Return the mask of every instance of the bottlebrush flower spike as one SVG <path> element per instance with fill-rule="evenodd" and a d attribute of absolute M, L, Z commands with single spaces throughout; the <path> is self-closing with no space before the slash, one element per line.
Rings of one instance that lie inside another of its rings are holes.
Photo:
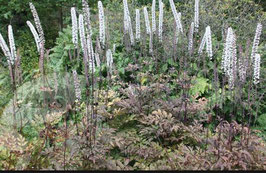
<path fill-rule="evenodd" d="M 169 0 L 172 12 L 173 13 L 176 24 L 177 29 L 182 33 L 183 33 L 183 28 L 181 23 L 181 19 L 177 12 L 175 5 L 173 1 L 174 0 Z"/>
<path fill-rule="evenodd" d="M 87 49 L 86 45 L 87 47 L 85 35 L 84 22 L 83 15 L 81 14 L 79 14 L 79 31 L 81 43 L 81 47 L 84 54 L 87 50 L 86 47 Z"/>
<path fill-rule="evenodd" d="M 224 72 L 229 79 L 229 87 L 232 88 L 234 87 L 234 82 L 236 77 L 237 67 L 237 56 L 236 41 L 236 37 L 231 27 L 229 27 L 227 33 L 226 40 L 223 53 L 222 60 L 222 68 Z"/>
<path fill-rule="evenodd" d="M 206 43 L 206 34 L 207 36 L 206 31 L 203 37 L 199 48 L 198 53 L 199 54 L 201 55 L 203 51 L 204 47 Z"/>
<path fill-rule="evenodd" d="M 97 66 L 98 67 L 100 67 L 101 63 L 100 58 L 98 53 L 95 53 L 95 58 Z"/>
<path fill-rule="evenodd" d="M 81 98 L 81 93 L 80 82 L 78 78 L 78 76 L 76 70 L 74 70 L 72 71 L 73 75 L 74 82 L 75 94 L 76 97 L 80 102 Z"/>
<path fill-rule="evenodd" d="M 199 24 L 199 1 L 201 0 L 195 0 L 195 7 L 194 14 L 195 12 L 194 17 L 195 31 L 196 32 L 198 32 Z"/>
<path fill-rule="evenodd" d="M 147 7 L 144 7 L 144 15 L 146 28 L 146 32 L 147 34 L 151 34 L 151 30 L 150 26 L 149 15 L 148 14 Z"/>
<path fill-rule="evenodd" d="M 163 13 L 164 3 L 163 5 L 162 0 L 159 0 L 159 22 L 158 35 L 160 42 L 162 42 L 163 28 L 163 15 L 164 11 Z"/>
<path fill-rule="evenodd" d="M 40 38 L 35 28 L 30 21 L 28 21 L 26 22 L 32 33 L 34 37 L 36 44 L 38 53 L 39 51 L 40 53 Z"/>
<path fill-rule="evenodd" d="M 209 25 L 208 27 L 207 25 L 206 30 L 201 43 L 200 46 L 198 53 L 201 54 L 202 54 L 205 44 L 206 46 L 206 51 L 208 55 L 208 56 L 211 60 L 213 55 L 212 49 L 212 45 L 211 30 Z"/>
<path fill-rule="evenodd" d="M 44 47 L 45 41 L 44 34 L 41 24 L 37 11 L 35 7 L 32 3 L 29 3 L 31 11 L 33 15 L 35 24 L 39 35 L 40 41 L 40 43 L 44 44 L 43 45 Z"/>
<path fill-rule="evenodd" d="M 211 30 L 210 26 L 207 26 L 206 30 L 207 34 L 206 37 L 207 41 L 206 39 L 207 46 L 206 47 L 207 53 L 210 59 L 212 59 L 213 54 L 212 49 L 212 41 Z"/>
<path fill-rule="evenodd" d="M 87 40 L 87 44 L 88 48 L 87 51 L 88 49 L 89 61 L 89 68 L 91 72 L 95 72 L 95 57 L 93 48 L 93 44 L 90 37 L 88 37 Z"/>
<path fill-rule="evenodd" d="M 222 66 L 221 66 L 224 72 L 228 75 L 231 75 L 227 72 L 229 72 L 230 64 L 231 64 L 232 54 L 233 38 L 233 31 L 231 27 L 229 27 L 227 32 L 226 41 L 224 47 L 224 49 L 222 59 Z"/>
<path fill-rule="evenodd" d="M 260 66 L 261 58 L 260 54 L 255 54 L 254 64 L 254 68 L 253 81 L 256 86 L 259 82 L 260 74 Z"/>
<path fill-rule="evenodd" d="M 124 10 L 124 23 L 125 31 L 128 32 L 129 32 L 130 39 L 131 43 L 131 45 L 134 45 L 135 40 L 134 39 L 133 29 L 132 26 L 130 14 L 129 12 L 127 0 L 123 0 Z"/>
<path fill-rule="evenodd" d="M 109 48 L 106 53 L 107 61 L 107 66 L 109 69 L 110 70 L 110 74 L 112 74 L 112 70 L 113 60 L 112 52 Z"/>
<path fill-rule="evenodd" d="M 140 13 L 139 9 L 136 9 L 136 39 L 139 40 L 141 36 L 140 25 Z"/>
<path fill-rule="evenodd" d="M 11 25 L 9 25 L 8 28 L 8 32 L 9 42 L 11 53 L 11 64 L 14 65 L 14 61 L 15 62 L 17 58 L 15 57 L 17 56 L 16 53 L 16 48 L 14 39 L 13 30 Z"/>
<path fill-rule="evenodd" d="M 193 41 L 194 27 L 194 25 L 195 27 L 194 22 L 192 22 L 190 28 L 189 36 L 188 51 L 191 53 L 193 46 Z"/>
<path fill-rule="evenodd" d="M 11 54 L 9 49 L 4 39 L 1 34 L 0 32 L 0 45 L 4 54 L 6 57 L 9 65 L 11 65 L 12 60 L 11 62 L 12 57 L 11 59 Z"/>
<path fill-rule="evenodd" d="M 72 7 L 71 10 L 72 26 L 72 41 L 76 49 L 78 48 L 78 24 L 77 20 L 76 11 L 74 7 Z"/>
<path fill-rule="evenodd" d="M 99 35 L 100 41 L 103 47 L 104 47 L 105 43 L 105 26 L 104 11 L 103 6 L 101 1 L 98 1 L 99 18 L 99 29 L 100 27 L 99 31 L 100 29 Z"/>
<path fill-rule="evenodd" d="M 156 0 L 153 0 L 152 5 L 152 32 L 155 33 L 156 31 Z"/>
<path fill-rule="evenodd" d="M 123 0 L 124 14 L 124 27 L 125 31 L 128 31 L 129 29 L 129 23 L 128 18 L 129 12 L 127 0 Z"/>
<path fill-rule="evenodd" d="M 92 34 L 91 24 L 90 17 L 90 9 L 88 4 L 86 0 L 82 0 L 82 2 L 83 12 L 85 25 L 87 29 L 86 31 L 88 36 L 88 33 L 91 38 Z"/>
<path fill-rule="evenodd" d="M 260 36 L 262 32 L 262 25 L 263 24 L 259 23 L 258 22 L 255 35 L 253 43 L 252 51 L 251 56 L 251 61 L 252 61 L 254 60 L 255 56 L 257 53 L 260 40 Z"/>

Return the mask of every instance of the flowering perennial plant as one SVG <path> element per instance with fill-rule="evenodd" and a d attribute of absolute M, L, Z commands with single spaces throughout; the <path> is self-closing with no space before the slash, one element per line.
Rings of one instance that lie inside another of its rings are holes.
<path fill-rule="evenodd" d="M 158 35 L 160 42 L 162 42 L 163 28 L 163 16 L 164 10 L 163 12 L 164 5 L 162 1 L 163 0 L 159 0 L 159 24 L 158 31 Z"/>
<path fill-rule="evenodd" d="M 77 20 L 76 11 L 74 7 L 72 7 L 71 10 L 72 27 L 72 41 L 76 49 L 78 48 L 78 24 Z"/>
<path fill-rule="evenodd" d="M 150 25 L 149 17 L 147 9 L 147 7 L 144 7 L 144 16 L 145 20 L 146 32 L 147 34 L 151 34 L 151 30 Z"/>
<path fill-rule="evenodd" d="M 139 40 L 141 36 L 140 25 L 140 10 L 138 9 L 136 9 L 136 39 Z"/>
<path fill-rule="evenodd" d="M 260 38 L 262 31 L 262 25 L 263 24 L 259 23 L 258 22 L 255 35 L 253 43 L 252 51 L 251 56 L 251 61 L 253 61 L 257 53 L 260 40 Z"/>
<path fill-rule="evenodd" d="M 37 11 L 35 7 L 32 3 L 29 3 L 31 11 L 33 15 L 35 24 L 39 35 L 41 45 L 42 43 L 43 45 L 44 48 L 45 41 L 44 34 L 41 24 Z"/>
<path fill-rule="evenodd" d="M 196 32 L 198 32 L 199 24 L 199 1 L 201 0 L 195 0 L 195 7 L 194 14 L 195 12 L 194 17 L 195 31 Z"/>
<path fill-rule="evenodd" d="M 35 28 L 31 22 L 29 21 L 26 22 L 32 33 L 34 37 L 37 49 L 38 52 L 40 52 L 40 38 Z"/>
<path fill-rule="evenodd" d="M 99 33 L 100 41 L 103 47 L 104 47 L 105 43 L 105 26 L 104 11 L 103 6 L 101 1 L 98 1 L 99 18 L 99 31 L 100 29 Z"/>
<path fill-rule="evenodd" d="M 156 0 L 153 0 L 152 5 L 152 32 L 155 33 L 156 31 Z"/>

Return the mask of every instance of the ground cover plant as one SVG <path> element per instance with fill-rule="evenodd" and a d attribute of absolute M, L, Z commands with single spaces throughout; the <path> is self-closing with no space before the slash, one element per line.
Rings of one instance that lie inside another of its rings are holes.
<path fill-rule="evenodd" d="M 48 20 L 43 3 L 22 1 L 26 19 L 22 27 L 18 25 L 16 20 L 10 20 L 7 26 L 0 28 L 1 65 L 0 84 L 1 99 L 0 104 L 0 170 L 7 170 L 266 170 L 266 132 L 265 73 L 265 32 L 266 16 L 262 4 L 249 0 L 185 0 L 181 1 L 167 0 L 152 0 L 146 1 L 122 0 L 88 1 L 84 0 L 67 2 L 63 0 L 55 4 L 50 4 L 54 9 L 46 8 L 49 13 L 59 15 L 59 19 Z M 11 12 L 3 15 L 5 19 L 18 15 Z M 56 28 L 60 28 L 59 34 L 55 35 Z M 13 0 L 10 4 L 18 8 Z"/>

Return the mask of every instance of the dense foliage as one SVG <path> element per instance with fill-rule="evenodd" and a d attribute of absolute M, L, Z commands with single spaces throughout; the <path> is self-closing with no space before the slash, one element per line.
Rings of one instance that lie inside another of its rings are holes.
<path fill-rule="evenodd" d="M 8 44 L 8 24 L 12 25 L 16 44 L 17 56 L 15 63 L 11 65 L 9 59 L 4 52 L 0 51 L 1 62 L 0 67 L 0 170 L 164 170 L 266 170 L 266 144 L 265 53 L 265 36 L 266 16 L 264 2 L 248 0 L 199 0 L 199 27 L 194 29 L 195 1 L 187 0 L 172 2 L 182 17 L 174 16 L 171 0 L 163 0 L 163 16 L 162 39 L 159 38 L 158 20 L 160 15 L 158 0 L 155 14 L 157 25 L 156 32 L 150 34 L 146 32 L 147 27 L 142 8 L 147 6 L 151 30 L 153 31 L 152 0 L 128 0 L 128 12 L 121 0 L 103 0 L 104 14 L 100 11 L 100 7 L 97 0 L 87 1 L 90 8 L 90 19 L 84 10 L 84 3 L 80 0 L 35 0 L 0 0 L 0 32 Z M 236 48 L 237 69 L 246 62 L 246 75 L 243 81 L 241 77 L 241 70 L 236 70 L 232 86 L 231 78 L 223 68 L 224 57 Z M 45 37 L 45 43 L 40 41 L 40 52 L 37 49 L 34 38 L 26 22 L 30 21 L 36 25 L 37 33 L 41 36 L 36 20 L 29 6 L 30 1 L 34 4 L 39 16 Z M 254 82 L 254 66 L 252 57 L 254 37 L 259 23 L 263 24 L 256 57 L 260 56 L 260 72 L 259 83 Z M 76 7 L 77 16 L 78 43 L 74 44 L 73 19 L 70 8 Z M 140 38 L 133 41 L 131 31 L 136 35 L 136 9 L 140 9 Z M 230 26 L 233 32 L 232 44 L 225 56 Z M 198 51 L 205 39 L 206 34 L 206 50 Z M 84 36 L 86 40 L 82 40 L 81 24 L 85 25 Z M 183 34 L 178 27 L 179 18 L 183 28 Z M 102 33 L 106 37 L 103 45 Z M 211 31 L 205 32 L 208 25 Z M 81 22 L 81 13 L 85 20 Z M 102 20 L 106 28 L 98 28 L 103 26 Z M 212 50 L 212 57 L 210 54 L 210 45 Z M 104 15 L 104 21 L 100 18 Z M 88 23 L 89 18 L 91 30 Z"/>

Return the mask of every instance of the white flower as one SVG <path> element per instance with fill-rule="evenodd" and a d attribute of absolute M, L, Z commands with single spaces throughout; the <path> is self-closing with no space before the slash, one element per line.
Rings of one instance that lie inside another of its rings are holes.
<path fill-rule="evenodd" d="M 95 53 L 95 56 L 97 67 L 101 67 L 100 66 L 101 63 L 100 58 L 98 53 Z"/>
<path fill-rule="evenodd" d="M 132 27 L 131 20 L 130 16 L 128 14 L 129 31 L 130 38 L 131 44 L 132 45 L 134 45 L 135 40 L 134 42 L 134 36 Z"/>
<path fill-rule="evenodd" d="M 207 53 L 210 59 L 212 59 L 213 54 L 212 49 L 212 43 L 211 30 L 210 26 L 207 26 L 206 30 L 207 34 L 206 37 L 207 41 L 206 39 L 207 46 L 206 47 Z"/>
<path fill-rule="evenodd" d="M 41 24 L 37 11 L 35 7 L 32 3 L 29 3 L 31 11 L 33 15 L 35 24 L 39 35 L 40 41 L 43 45 L 44 47 L 45 41 L 44 34 Z"/>
<path fill-rule="evenodd" d="M 87 45 L 85 35 L 84 22 L 83 15 L 81 14 L 79 14 L 79 31 L 81 43 L 81 47 L 83 51 L 84 54 L 88 53 L 87 52 L 87 47 L 86 47 Z"/>
<path fill-rule="evenodd" d="M 194 17 L 195 31 L 196 32 L 198 32 L 199 24 L 199 0 L 195 0 L 195 7 L 194 14 L 195 12 Z"/>
<path fill-rule="evenodd" d="M 89 6 L 86 0 L 82 0 L 82 4 L 83 8 L 84 19 L 85 25 L 87 29 L 86 28 L 87 35 L 88 33 L 91 38 L 92 34 L 91 24 L 90 17 L 90 11 Z"/>
<path fill-rule="evenodd" d="M 152 5 L 152 32 L 155 33 L 156 31 L 156 0 L 153 0 Z"/>
<path fill-rule="evenodd" d="M 1 34 L 0 32 L 0 45 L 5 56 L 6 56 L 8 63 L 9 65 L 11 62 L 11 54 L 9 49 L 4 39 Z"/>
<path fill-rule="evenodd" d="M 72 41 L 76 49 L 78 46 L 78 24 L 77 20 L 76 11 L 74 7 L 72 7 L 71 10 L 72 26 Z"/>
<path fill-rule="evenodd" d="M 202 54 L 204 47 L 206 43 L 206 31 L 202 39 L 198 52 L 198 54 Z"/>
<path fill-rule="evenodd" d="M 193 47 L 193 41 L 194 27 L 194 22 L 192 22 L 190 28 L 189 36 L 188 51 L 191 52 Z"/>
<path fill-rule="evenodd" d="M 76 98 L 79 100 L 81 100 L 81 93 L 80 82 L 78 78 L 78 76 L 76 70 L 73 70 L 72 73 L 73 73 L 74 85 Z"/>
<path fill-rule="evenodd" d="M 256 54 L 255 57 L 254 64 L 254 68 L 253 81 L 255 85 L 259 83 L 260 73 L 260 64 L 261 58 L 260 54 Z"/>
<path fill-rule="evenodd" d="M 139 40 L 141 36 L 140 25 L 140 13 L 139 9 L 136 9 L 136 39 Z"/>
<path fill-rule="evenodd" d="M 11 53 L 11 64 L 13 65 L 17 58 L 16 57 L 16 48 L 14 39 L 13 30 L 11 25 L 9 25 L 8 28 L 8 32 L 9 42 Z"/>
<path fill-rule="evenodd" d="M 201 54 L 202 54 L 202 52 L 204 48 L 205 44 L 206 46 L 206 51 L 209 58 L 212 59 L 213 54 L 212 49 L 212 45 L 211 30 L 209 25 L 208 27 L 207 25 L 206 30 L 201 43 L 200 46 L 198 53 Z"/>
<path fill-rule="evenodd" d="M 128 19 L 129 11 L 128 7 L 127 0 L 123 0 L 124 12 L 124 25 L 125 31 L 128 31 L 129 29 L 129 23 Z"/>
<path fill-rule="evenodd" d="M 89 58 L 89 67 L 90 71 L 94 73 L 95 71 L 95 56 L 93 48 L 93 44 L 90 37 L 88 37 L 87 40 L 87 46 L 89 47 L 87 47 Z"/>
<path fill-rule="evenodd" d="M 257 53 L 260 40 L 260 36 L 262 32 L 262 25 L 263 24 L 259 23 L 258 22 L 255 35 L 253 43 L 252 51 L 251 56 L 251 61 L 253 61 L 255 57 L 256 52 Z"/>
<path fill-rule="evenodd" d="M 112 52 L 109 48 L 106 53 L 107 61 L 107 66 L 110 71 L 110 74 L 112 74 L 113 59 Z"/>
<path fill-rule="evenodd" d="M 147 34 L 151 34 L 151 30 L 150 26 L 149 15 L 148 14 L 147 7 L 144 7 L 144 15 L 146 28 L 146 32 Z"/>
<path fill-rule="evenodd" d="M 100 30 L 99 28 L 100 32 L 99 33 L 100 41 L 103 47 L 104 47 L 105 43 L 105 26 L 104 11 L 103 6 L 101 1 L 98 1 L 99 18 L 99 26 Z"/>
<path fill-rule="evenodd" d="M 37 51 L 40 52 L 40 39 L 38 34 L 35 28 L 30 21 L 28 21 L 26 22 L 30 29 L 34 37 L 37 48 Z"/>
<path fill-rule="evenodd" d="M 131 43 L 131 45 L 134 45 L 134 37 L 132 25 L 131 20 L 130 14 L 129 12 L 127 0 L 123 0 L 124 10 L 124 23 L 125 31 L 128 32 L 129 32 L 130 39 Z"/>
<path fill-rule="evenodd" d="M 162 42 L 163 28 L 163 15 L 164 11 L 163 13 L 164 3 L 163 5 L 162 0 L 159 0 L 159 22 L 158 35 L 160 42 Z"/>
<path fill-rule="evenodd" d="M 169 0 L 172 12 L 173 13 L 176 24 L 177 29 L 182 33 L 183 33 L 183 28 L 181 23 L 181 19 L 177 12 L 175 5 L 173 1 L 174 0 Z"/>
<path fill-rule="evenodd" d="M 226 41 L 225 44 L 222 59 L 222 68 L 224 72 L 229 79 L 229 87 L 232 88 L 234 87 L 234 82 L 236 77 L 237 67 L 237 56 L 236 41 L 236 37 L 231 27 L 229 27 L 227 33 Z"/>

